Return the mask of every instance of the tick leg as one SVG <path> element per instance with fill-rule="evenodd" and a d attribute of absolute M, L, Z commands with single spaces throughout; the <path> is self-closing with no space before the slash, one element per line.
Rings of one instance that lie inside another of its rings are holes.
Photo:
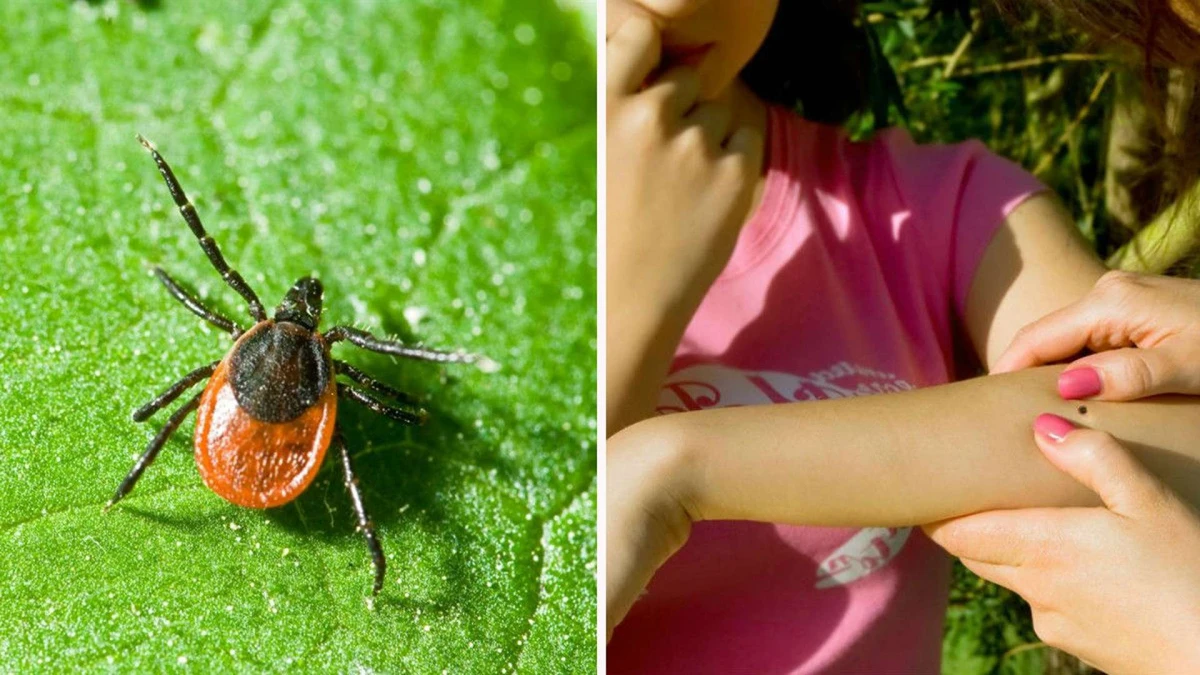
<path fill-rule="evenodd" d="M 191 295 L 183 288 L 162 268 L 155 266 L 154 273 L 171 295 L 193 313 L 223 331 L 229 333 L 236 339 L 244 331 L 234 321 L 207 307 L 198 299 Z"/>
<path fill-rule="evenodd" d="M 378 393 L 383 394 L 404 404 L 412 406 L 419 406 L 419 402 L 412 396 L 376 380 L 348 363 L 334 359 L 336 373 L 345 375 L 359 384 L 365 386 Z"/>
<path fill-rule="evenodd" d="M 165 425 L 152 440 L 145 451 L 122 482 L 114 495 L 104 507 L 105 512 L 132 490 L 144 471 L 155 459 L 166 442 L 188 415 L 198 407 L 201 395 L 199 392 L 186 403 L 174 412 Z"/>
<path fill-rule="evenodd" d="M 207 233 L 194 207 L 190 202 L 168 164 L 151 143 L 139 134 L 136 138 L 150 153 L 156 163 L 172 197 L 181 214 L 212 264 L 227 283 L 247 301 L 250 314 L 256 322 L 265 320 L 267 315 L 258 297 L 239 273 L 228 266 L 215 241 Z"/>
<path fill-rule="evenodd" d="M 201 381 L 211 376 L 219 364 L 219 360 L 209 364 L 195 369 L 173 384 L 152 400 L 141 407 L 131 415 L 134 422 L 143 422 L 159 410 L 169 404 L 185 391 Z"/>
<path fill-rule="evenodd" d="M 358 479 L 354 471 L 352 462 L 349 452 L 340 432 L 335 431 L 333 442 L 338 448 L 340 459 L 344 473 L 345 484 L 351 498 L 357 521 L 357 529 L 363 533 L 370 553 L 374 570 L 374 576 L 373 595 L 378 595 L 383 585 L 386 569 L 386 560 L 373 523 L 366 511 L 363 501 Z"/>
<path fill-rule="evenodd" d="M 421 425 L 427 420 L 427 413 L 422 409 L 415 412 L 387 405 L 367 395 L 360 391 L 338 382 L 338 391 L 340 395 L 364 406 L 376 413 L 410 425 Z"/>
<path fill-rule="evenodd" d="M 461 351 L 449 352 L 410 346 L 395 341 L 380 339 L 363 330 L 348 326 L 336 326 L 324 333 L 323 337 L 330 343 L 346 340 L 362 348 L 380 353 L 427 361 L 463 363 L 489 362 L 486 358 Z"/>

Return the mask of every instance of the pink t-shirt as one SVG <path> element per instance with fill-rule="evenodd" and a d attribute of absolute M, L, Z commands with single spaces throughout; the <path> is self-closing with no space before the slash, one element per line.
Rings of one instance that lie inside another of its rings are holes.
<path fill-rule="evenodd" d="M 852 143 L 840 129 L 808 122 L 780 107 L 769 115 L 767 178 L 762 202 L 741 233 L 730 263 L 710 290 L 688 328 L 659 397 L 659 413 L 855 396 L 898 391 L 950 382 L 955 377 L 957 329 L 975 269 L 993 233 L 1012 209 L 1043 186 L 1017 166 L 990 153 L 978 141 L 945 146 L 917 146 L 903 130 L 885 130 L 868 143 Z M 938 673 L 949 576 L 949 559 L 919 531 L 907 528 L 832 529 L 739 522 L 698 523 L 687 545 L 662 568 L 615 634 L 606 652 L 609 673 Z M 808 446 L 803 451 L 837 451 Z M 850 488 L 843 499 L 857 499 Z"/>

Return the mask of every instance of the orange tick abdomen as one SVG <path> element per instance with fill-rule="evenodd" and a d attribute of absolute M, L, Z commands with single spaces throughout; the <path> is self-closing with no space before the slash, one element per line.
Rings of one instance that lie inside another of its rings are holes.
<path fill-rule="evenodd" d="M 238 402 L 230 377 L 231 361 L 238 350 L 236 346 L 217 368 L 203 393 L 198 410 L 194 441 L 196 462 L 205 484 L 222 498 L 243 507 L 268 508 L 288 503 L 304 491 L 318 472 L 332 438 L 337 406 L 336 382 L 331 377 L 316 401 L 293 419 L 276 422 L 259 420 Z M 256 326 L 239 339 L 239 344 L 257 332 Z"/>

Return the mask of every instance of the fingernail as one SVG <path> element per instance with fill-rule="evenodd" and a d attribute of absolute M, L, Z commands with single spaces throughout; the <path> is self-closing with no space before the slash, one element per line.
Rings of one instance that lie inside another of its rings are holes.
<path fill-rule="evenodd" d="M 1052 414 L 1041 414 L 1034 421 L 1034 430 L 1056 442 L 1061 442 L 1072 431 L 1077 428 L 1074 424 L 1065 418 Z"/>
<path fill-rule="evenodd" d="M 1102 384 L 1099 373 L 1096 369 L 1088 367 L 1082 367 L 1065 371 L 1060 374 L 1057 383 L 1058 392 L 1062 398 L 1069 400 L 1087 398 L 1099 394 L 1102 388 Z"/>

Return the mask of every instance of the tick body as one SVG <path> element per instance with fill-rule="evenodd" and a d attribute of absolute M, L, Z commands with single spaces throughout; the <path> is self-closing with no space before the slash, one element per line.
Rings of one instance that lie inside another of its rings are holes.
<path fill-rule="evenodd" d="M 316 476 L 332 439 L 337 409 L 337 389 L 329 349 L 320 336 L 292 323 L 267 321 L 258 324 L 238 339 L 228 356 L 219 363 L 199 401 L 194 441 L 196 461 L 205 484 L 220 496 L 237 505 L 255 508 L 268 508 L 286 504 L 302 493 Z"/>
<path fill-rule="evenodd" d="M 309 276 L 295 282 L 271 317 L 240 274 L 229 267 L 214 240 L 209 236 L 166 161 L 148 141 L 138 135 L 139 142 L 151 153 L 181 214 L 214 267 L 226 282 L 245 299 L 253 324 L 245 331 L 238 323 L 205 306 L 159 267 L 153 271 L 171 295 L 196 315 L 230 335 L 235 343 L 223 358 L 191 371 L 132 414 L 134 421 L 143 422 L 206 379 L 207 385 L 175 410 L 120 485 L 105 510 L 126 496 L 191 411 L 197 412 L 194 442 L 196 463 L 204 483 L 221 497 L 242 507 L 269 508 L 290 503 L 311 484 L 331 447 L 336 453 L 360 531 L 364 534 L 374 569 L 373 594 L 381 590 L 386 568 L 384 553 L 366 509 L 350 454 L 337 428 L 338 400 L 348 400 L 403 423 L 422 424 L 426 415 L 413 398 L 332 357 L 331 345 L 342 340 L 372 351 L 425 361 L 473 363 L 479 358 L 465 353 L 433 350 L 379 338 L 350 326 L 337 326 L 319 333 L 324 289 L 318 280 Z"/>

